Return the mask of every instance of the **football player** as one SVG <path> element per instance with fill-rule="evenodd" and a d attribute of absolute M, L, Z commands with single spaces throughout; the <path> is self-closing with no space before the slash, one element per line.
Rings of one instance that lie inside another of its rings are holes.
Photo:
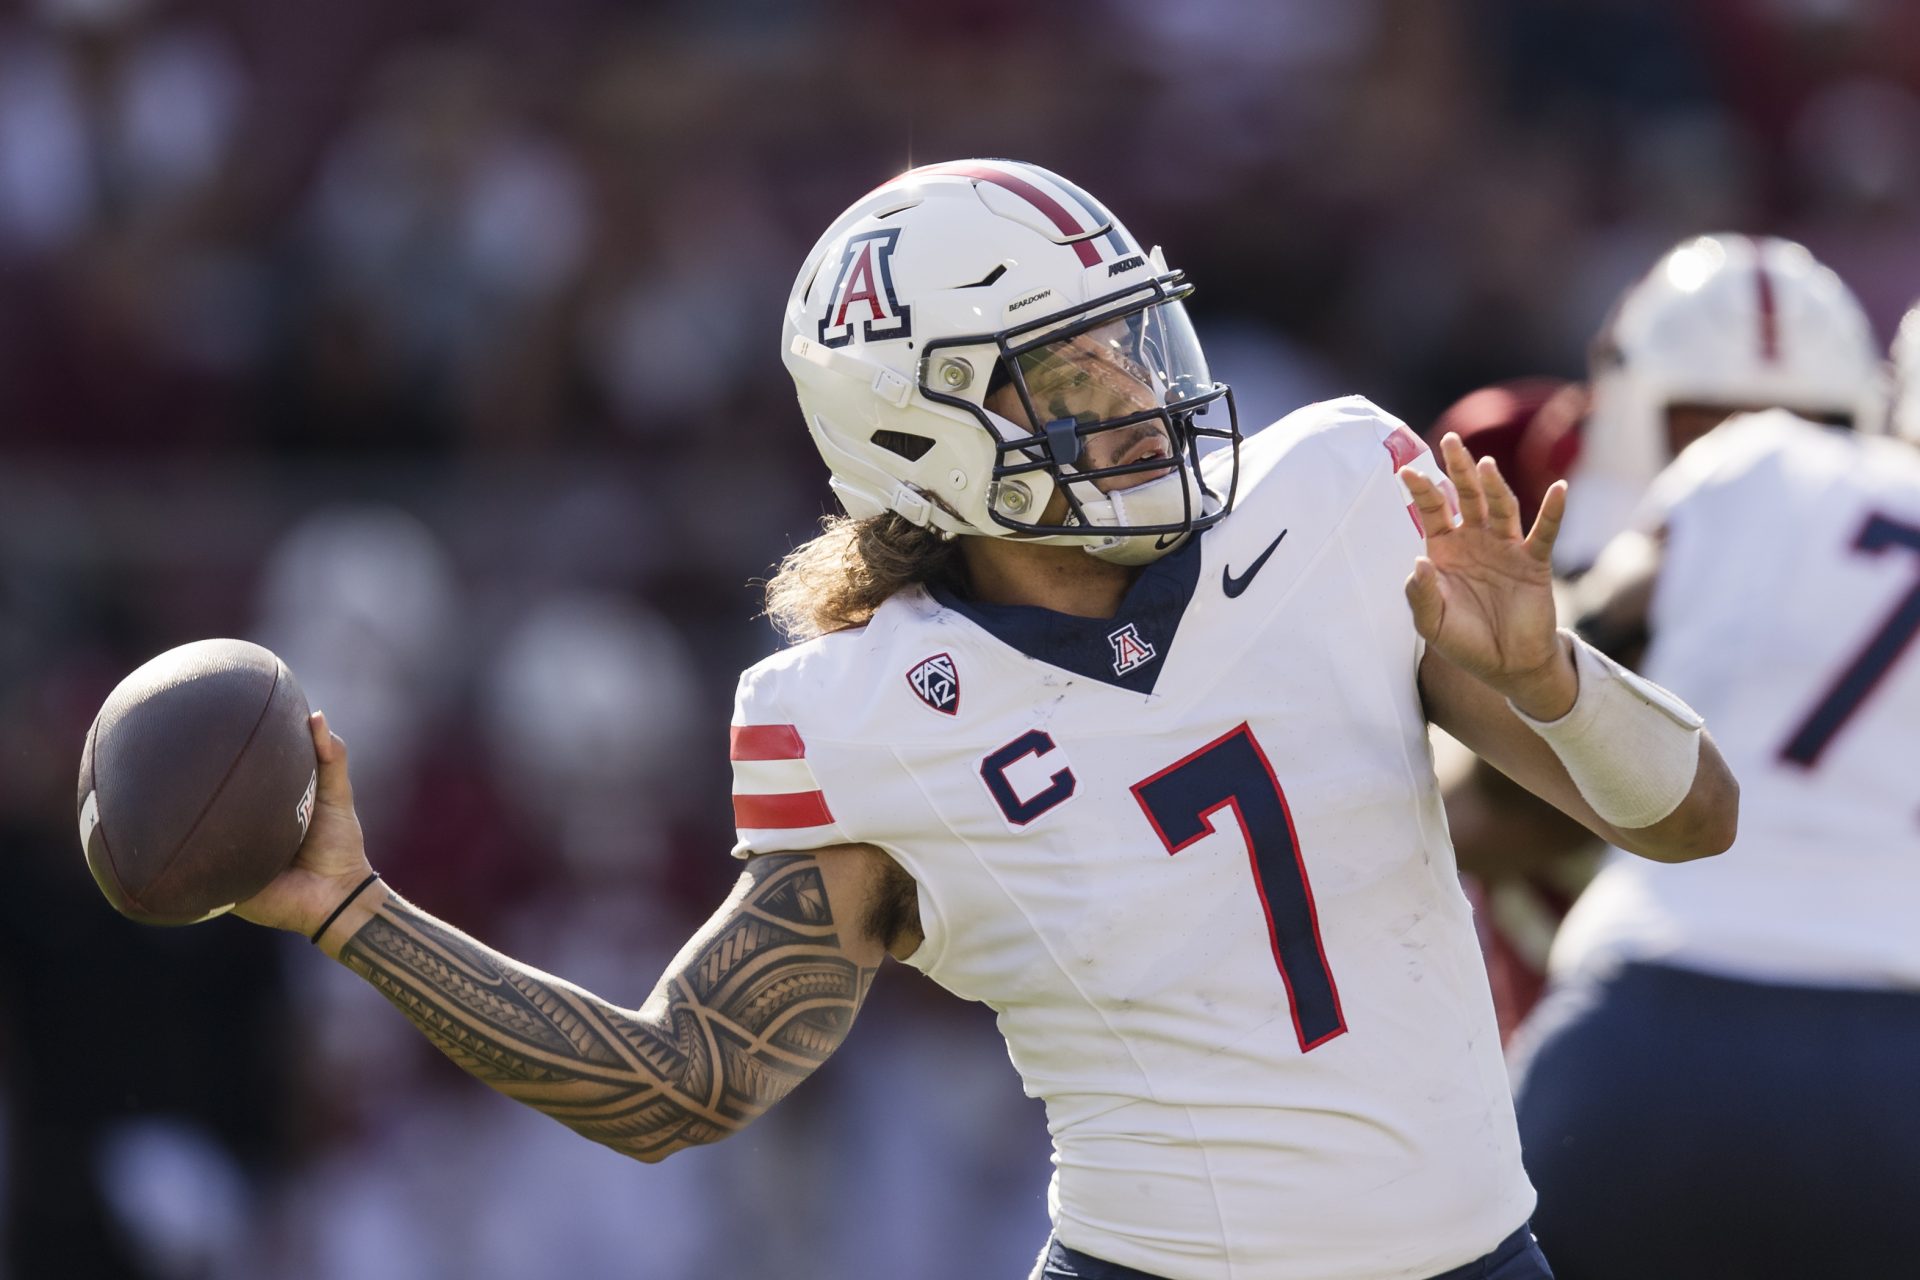
<path fill-rule="evenodd" d="M 1031 164 L 971 160 L 918 169 L 877 188 L 835 221 L 806 259 L 788 301 L 782 351 L 847 515 L 789 557 L 770 586 L 770 609 L 799 642 L 743 675 L 731 731 L 740 883 L 637 1008 L 609 1003 L 487 948 L 400 899 L 371 873 L 352 814 L 344 748 L 316 717 L 321 809 L 298 866 L 241 913 L 303 931 L 386 994 L 462 1067 L 511 1096 L 643 1161 L 728 1136 L 791 1090 L 839 1046 L 888 953 L 962 997 L 992 1006 L 1029 1091 L 1045 1100 L 1057 1151 L 1045 1276 L 1244 1280 L 1542 1276 L 1499 1043 L 1427 751 L 1428 715 L 1610 841 L 1663 861 L 1710 855 L 1732 840 L 1737 788 L 1692 710 L 1555 629 L 1548 565 L 1564 494 L 1552 491 L 1529 532 L 1506 483 L 1449 439 L 1437 461 L 1406 427 L 1358 397 L 1305 408 L 1251 441 L 1242 440 L 1229 388 L 1211 378 L 1183 306 L 1192 286 L 1080 188 Z"/>
<path fill-rule="evenodd" d="M 1554 553 L 1560 573 L 1577 578 L 1627 519 L 1660 468 L 1688 443 L 1733 413 L 1781 406 L 1816 421 L 1851 426 L 1878 412 L 1875 387 L 1879 358 L 1865 312 L 1843 281 L 1797 243 L 1777 238 L 1721 234 L 1692 237 L 1675 246 L 1621 296 L 1592 346 L 1586 388 L 1535 381 L 1484 389 L 1462 399 L 1435 426 L 1432 435 L 1457 429 L 1476 457 L 1493 456 L 1521 494 L 1569 476 L 1568 514 Z M 1504 1034 L 1510 1034 L 1545 990 L 1548 952 L 1561 918 L 1598 867 L 1601 848 L 1557 812 L 1491 768 L 1453 769 L 1447 788 L 1449 821 L 1461 865 L 1478 880 L 1490 977 Z M 1581 619 L 1581 634 L 1616 659 L 1633 664 L 1644 644 L 1644 608 L 1622 609 L 1626 596 Z M 1590 583 L 1585 598 L 1609 598 L 1601 583 Z"/>
<path fill-rule="evenodd" d="M 1529 1170 L 1542 1193 L 1537 1227 L 1564 1280 L 1616 1276 L 1889 1276 L 1910 1274 L 1920 1253 L 1920 1107 L 1913 1102 L 1913 1065 L 1920 1060 L 1920 844 L 1911 766 L 1920 745 L 1920 666 L 1910 652 L 1920 625 L 1920 471 L 1911 376 L 1920 357 L 1920 315 L 1910 314 L 1894 351 L 1905 389 L 1886 439 L 1874 414 L 1857 434 L 1777 411 L 1734 418 L 1691 446 L 1653 485 L 1642 532 L 1629 532 L 1603 555 L 1617 614 L 1642 616 L 1650 639 L 1643 667 L 1714 717 L 1723 751 L 1745 781 L 1743 826 L 1732 856 L 1710 883 L 1685 866 L 1646 877 L 1625 857 L 1610 862 L 1572 909 L 1551 953 L 1555 986 L 1518 1037 L 1519 1111 Z"/>
<path fill-rule="evenodd" d="M 1572 465 L 1566 518 L 1555 552 L 1555 569 L 1568 576 L 1586 570 L 1611 537 L 1625 529 L 1655 475 L 1690 442 L 1734 413 L 1780 407 L 1810 420 L 1837 425 L 1864 425 L 1879 408 L 1875 392 L 1879 356 L 1865 311 L 1841 278 L 1798 243 L 1774 237 L 1717 234 L 1694 237 L 1669 250 L 1619 301 L 1589 354 L 1590 407 Z"/>

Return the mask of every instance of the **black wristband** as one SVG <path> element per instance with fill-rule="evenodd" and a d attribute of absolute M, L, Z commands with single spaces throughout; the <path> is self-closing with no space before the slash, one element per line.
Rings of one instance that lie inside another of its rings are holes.
<path fill-rule="evenodd" d="M 327 930 L 358 897 L 363 892 L 380 878 L 378 872 L 370 874 L 353 890 L 347 895 L 311 936 L 310 941 L 316 945 Z"/>

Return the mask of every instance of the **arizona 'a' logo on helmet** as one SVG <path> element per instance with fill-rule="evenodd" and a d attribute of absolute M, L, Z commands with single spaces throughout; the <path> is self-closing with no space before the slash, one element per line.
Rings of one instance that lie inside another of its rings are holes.
<path fill-rule="evenodd" d="M 841 347 L 853 340 L 856 324 L 864 341 L 904 338 L 911 335 L 911 308 L 897 301 L 892 276 L 891 260 L 900 234 L 899 229 L 887 229 L 855 236 L 847 243 L 818 333 L 819 342 L 828 347 Z"/>

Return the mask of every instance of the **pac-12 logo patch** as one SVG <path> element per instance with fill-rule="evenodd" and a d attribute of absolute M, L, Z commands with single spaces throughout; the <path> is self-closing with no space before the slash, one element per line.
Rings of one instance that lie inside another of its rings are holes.
<path fill-rule="evenodd" d="M 901 231 L 896 227 L 854 236 L 847 242 L 818 332 L 819 340 L 826 347 L 841 347 L 853 340 L 856 324 L 864 341 L 904 338 L 911 335 L 911 308 L 898 303 L 891 275 L 891 258 Z"/>
<path fill-rule="evenodd" d="M 942 653 L 923 660 L 907 672 L 907 678 L 915 693 L 932 709 L 951 715 L 956 714 L 959 703 L 960 690 L 956 667 L 950 655 Z"/>
<path fill-rule="evenodd" d="M 1114 658 L 1113 669 L 1116 676 L 1123 676 L 1157 658 L 1157 650 L 1140 635 L 1135 624 L 1130 622 L 1108 636 Z"/>

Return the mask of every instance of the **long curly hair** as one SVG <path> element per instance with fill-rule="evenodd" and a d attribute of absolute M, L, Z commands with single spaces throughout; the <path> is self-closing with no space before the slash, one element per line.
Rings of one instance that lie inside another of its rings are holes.
<path fill-rule="evenodd" d="M 937 583 L 958 586 L 964 581 L 959 543 L 912 524 L 892 512 L 873 517 L 830 516 L 823 520 L 821 532 L 786 555 L 766 584 L 765 611 L 788 641 L 796 642 L 867 624 L 882 603 L 904 587 Z"/>

